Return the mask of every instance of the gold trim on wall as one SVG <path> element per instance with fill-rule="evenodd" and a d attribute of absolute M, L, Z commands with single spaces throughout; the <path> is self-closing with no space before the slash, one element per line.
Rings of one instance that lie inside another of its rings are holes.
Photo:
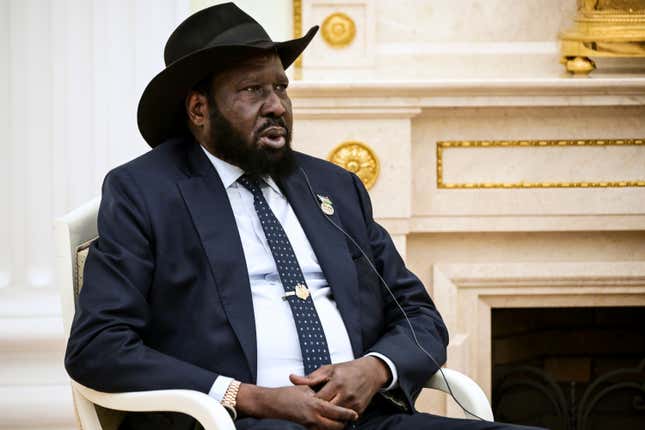
<path fill-rule="evenodd" d="M 333 48 L 339 49 L 346 47 L 352 43 L 356 34 L 356 26 L 352 18 L 344 12 L 334 12 L 326 17 L 321 26 L 321 34 L 326 43 Z"/>
<path fill-rule="evenodd" d="M 294 39 L 302 37 L 302 0 L 293 0 L 293 35 Z M 294 61 L 294 78 L 298 80 L 302 79 L 302 54 Z"/>
<path fill-rule="evenodd" d="M 556 181 L 544 182 L 491 183 L 445 183 L 443 179 L 443 151 L 448 148 L 483 148 L 506 147 L 558 147 L 571 146 L 575 147 L 594 146 L 645 146 L 645 139 L 623 139 L 621 140 L 533 140 L 511 141 L 439 141 L 436 145 L 436 167 L 437 189 L 482 189 L 503 188 L 507 189 L 524 188 L 598 188 L 621 187 L 645 187 L 645 180 L 631 181 L 610 181 L 596 182 L 592 181 L 576 182 L 560 182 Z"/>
<path fill-rule="evenodd" d="M 368 190 L 375 184 L 380 172 L 380 165 L 379 160 L 373 149 L 363 142 L 355 141 L 345 141 L 336 146 L 329 154 L 327 158 L 330 162 L 342 167 L 351 172 L 355 173 L 360 179 Z"/>

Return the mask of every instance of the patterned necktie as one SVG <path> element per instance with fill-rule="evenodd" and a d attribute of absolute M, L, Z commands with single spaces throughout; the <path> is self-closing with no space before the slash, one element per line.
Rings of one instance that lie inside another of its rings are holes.
<path fill-rule="evenodd" d="M 238 179 L 238 182 L 251 192 L 254 198 L 254 206 L 260 221 L 277 267 L 278 273 L 285 291 L 285 298 L 289 302 L 297 330 L 303 361 L 305 376 L 325 364 L 331 364 L 330 356 L 325 335 L 311 296 L 307 288 L 305 280 L 293 249 L 283 228 L 273 213 L 261 191 L 259 182 L 244 175 Z"/>

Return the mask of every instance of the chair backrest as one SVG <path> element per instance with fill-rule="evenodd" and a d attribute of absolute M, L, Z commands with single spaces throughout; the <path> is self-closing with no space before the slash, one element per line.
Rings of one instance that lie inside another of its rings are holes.
<path fill-rule="evenodd" d="M 78 295 L 83 285 L 83 273 L 85 262 L 90 246 L 98 237 L 97 220 L 100 198 L 96 198 L 56 220 L 54 228 L 55 234 L 57 281 L 59 285 L 62 303 L 62 312 L 65 334 L 65 342 L 68 338 L 75 312 Z M 72 387 L 73 397 L 77 416 L 81 428 L 85 430 L 109 430 L 117 428 L 122 419 L 123 413 L 102 408 L 91 403 Z"/>
<path fill-rule="evenodd" d="M 78 293 L 82 287 L 82 272 L 89 245 L 98 238 L 97 218 L 100 199 L 96 198 L 56 220 L 54 225 L 56 252 L 57 281 L 59 285 L 62 302 L 62 312 L 66 341 L 69 334 L 75 311 L 75 306 Z M 81 251 L 79 260 L 79 248 Z"/>

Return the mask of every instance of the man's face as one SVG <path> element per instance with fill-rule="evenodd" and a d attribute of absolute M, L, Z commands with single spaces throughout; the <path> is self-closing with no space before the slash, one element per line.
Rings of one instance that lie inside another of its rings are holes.
<path fill-rule="evenodd" d="M 287 94 L 288 79 L 278 56 L 274 54 L 263 54 L 246 59 L 232 68 L 217 74 L 212 80 L 212 96 L 209 101 L 215 106 L 209 106 L 209 144 L 214 154 L 233 164 L 237 165 L 250 174 L 262 175 L 267 174 L 280 176 L 289 173 L 293 167 L 293 156 L 290 146 L 292 123 L 291 102 Z"/>

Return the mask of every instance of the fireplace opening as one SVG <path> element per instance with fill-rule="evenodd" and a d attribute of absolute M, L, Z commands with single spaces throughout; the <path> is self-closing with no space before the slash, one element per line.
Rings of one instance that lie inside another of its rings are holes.
<path fill-rule="evenodd" d="M 492 310 L 492 406 L 496 421 L 540 426 L 555 430 L 645 429 L 645 307 L 597 307 L 593 308 L 508 308 Z"/>

